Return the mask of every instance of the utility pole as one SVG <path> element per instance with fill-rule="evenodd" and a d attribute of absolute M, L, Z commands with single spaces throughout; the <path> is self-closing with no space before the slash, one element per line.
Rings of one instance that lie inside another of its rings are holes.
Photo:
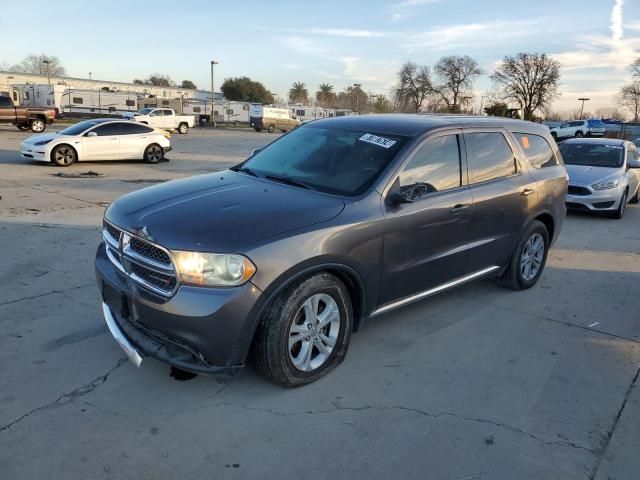
<path fill-rule="evenodd" d="M 215 116 L 215 94 L 214 71 L 214 65 L 218 64 L 218 61 L 212 60 L 211 63 L 211 92 L 212 96 L 211 101 L 211 125 L 213 128 L 216 127 Z"/>
<path fill-rule="evenodd" d="M 589 101 L 591 99 L 587 98 L 579 98 L 578 100 L 582 102 L 580 114 L 580 118 L 581 120 L 583 115 L 584 105 L 585 101 Z"/>
<path fill-rule="evenodd" d="M 354 83 L 354 90 L 356 97 L 356 113 L 359 114 L 359 107 L 358 102 L 359 104 L 358 91 L 362 85 L 358 83 Z"/>
<path fill-rule="evenodd" d="M 46 69 L 48 82 L 49 86 L 51 84 L 50 77 L 50 60 L 43 60 L 42 63 L 46 65 Z"/>

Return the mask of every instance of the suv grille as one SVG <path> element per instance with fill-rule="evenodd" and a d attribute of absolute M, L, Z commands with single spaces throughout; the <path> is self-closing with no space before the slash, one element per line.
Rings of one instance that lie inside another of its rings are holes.
<path fill-rule="evenodd" d="M 582 196 L 591 195 L 591 191 L 584 187 L 574 186 L 569 185 L 568 188 L 568 193 L 569 195 L 573 195 Z"/>
<path fill-rule="evenodd" d="M 107 254 L 112 263 L 121 271 L 137 283 L 149 290 L 164 296 L 171 296 L 175 291 L 178 285 L 176 272 L 169 254 L 164 248 L 130 234 L 104 221 L 103 226 L 103 237 L 106 244 Z"/>

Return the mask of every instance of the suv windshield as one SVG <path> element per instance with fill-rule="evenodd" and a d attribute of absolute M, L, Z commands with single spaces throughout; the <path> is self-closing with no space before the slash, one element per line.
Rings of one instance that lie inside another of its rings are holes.
<path fill-rule="evenodd" d="M 325 192 L 352 196 L 361 194 L 370 187 L 383 170 L 407 142 L 409 137 L 382 133 L 330 128 L 310 124 L 292 131 L 253 156 L 241 166 L 234 169 L 274 180 Z"/>
<path fill-rule="evenodd" d="M 601 144 L 561 143 L 560 149 L 565 165 L 583 165 L 588 166 L 618 168 L 622 166 L 624 157 L 624 148 L 620 145 Z"/>
<path fill-rule="evenodd" d="M 153 110 L 155 109 L 151 108 L 142 108 L 138 113 L 143 115 L 147 115 L 148 114 Z"/>
<path fill-rule="evenodd" d="M 83 121 L 73 125 L 64 129 L 59 132 L 60 135 L 78 135 L 82 133 L 86 130 L 102 122 L 94 120 L 86 120 L 88 121 Z"/>

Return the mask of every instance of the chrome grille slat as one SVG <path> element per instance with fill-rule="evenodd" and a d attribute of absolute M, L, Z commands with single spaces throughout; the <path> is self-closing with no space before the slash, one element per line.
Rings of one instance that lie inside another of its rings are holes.
<path fill-rule="evenodd" d="M 177 274 L 169 253 L 166 249 L 144 239 L 140 238 L 113 225 L 105 220 L 103 227 L 103 237 L 106 243 L 106 250 L 108 258 L 120 271 L 145 288 L 153 292 L 167 297 L 173 295 L 178 287 Z"/>

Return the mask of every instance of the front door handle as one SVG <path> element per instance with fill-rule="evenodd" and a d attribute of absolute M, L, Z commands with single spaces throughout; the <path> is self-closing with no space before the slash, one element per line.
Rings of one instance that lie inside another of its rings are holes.
<path fill-rule="evenodd" d="M 456 204 L 452 209 L 451 207 L 450 212 L 453 213 L 459 213 L 467 209 L 471 205 L 467 204 Z"/>
<path fill-rule="evenodd" d="M 535 191 L 534 189 L 526 188 L 521 193 L 522 196 L 528 196 L 534 193 L 535 193 Z"/>
<path fill-rule="evenodd" d="M 115 137 L 111 138 L 112 141 L 114 141 L 118 140 L 118 137 Z"/>

